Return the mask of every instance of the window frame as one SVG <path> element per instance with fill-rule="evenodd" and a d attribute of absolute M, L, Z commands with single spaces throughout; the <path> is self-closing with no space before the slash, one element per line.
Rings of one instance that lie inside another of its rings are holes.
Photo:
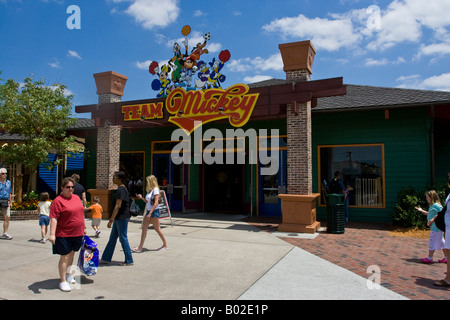
<path fill-rule="evenodd" d="M 322 179 L 321 164 L 321 148 L 331 148 L 354 147 L 381 147 L 381 155 L 382 185 L 381 183 L 382 191 L 382 202 L 381 206 L 374 206 L 352 205 L 348 206 L 352 208 L 371 209 L 386 209 L 386 183 L 385 154 L 385 143 L 366 143 L 364 144 L 350 144 L 322 145 L 318 145 L 317 148 L 318 187 L 321 196 L 319 199 L 319 206 L 323 207 L 327 205 L 323 201 Z"/>

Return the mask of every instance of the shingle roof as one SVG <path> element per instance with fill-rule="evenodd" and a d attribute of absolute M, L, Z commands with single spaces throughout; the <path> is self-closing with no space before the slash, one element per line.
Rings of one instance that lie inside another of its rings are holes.
<path fill-rule="evenodd" d="M 435 104 L 450 104 L 450 92 L 426 90 L 381 87 L 346 84 L 347 94 L 343 96 L 336 96 L 318 99 L 317 105 L 312 112 L 339 111 L 361 109 L 411 106 L 415 106 Z M 290 83 L 290 81 L 279 79 L 270 79 L 263 81 L 254 83 L 247 85 L 251 88 L 255 88 L 279 85 Z"/>
<path fill-rule="evenodd" d="M 339 96 L 323 98 L 318 99 L 317 107 L 314 108 L 314 112 L 325 111 L 349 109 L 397 107 L 406 106 L 414 106 L 436 104 L 450 104 L 450 92 L 423 90 L 396 88 L 376 87 L 372 86 L 350 85 L 346 85 L 347 89 L 347 94 L 343 96 Z"/>
<path fill-rule="evenodd" d="M 93 119 L 77 118 L 77 122 L 76 123 L 73 127 L 69 128 L 70 130 L 81 129 L 94 128 L 95 126 L 95 120 Z"/>

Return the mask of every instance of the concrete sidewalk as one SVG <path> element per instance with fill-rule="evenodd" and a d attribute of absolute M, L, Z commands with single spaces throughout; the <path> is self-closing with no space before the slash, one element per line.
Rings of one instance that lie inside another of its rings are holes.
<path fill-rule="evenodd" d="M 100 266 L 97 275 L 90 277 L 81 275 L 79 284 L 69 293 L 61 292 L 58 288 L 59 279 L 57 267 L 59 256 L 52 254 L 51 243 L 41 244 L 38 221 L 12 221 L 10 227 L 11 240 L 0 240 L 0 299 L 17 300 L 76 300 L 80 299 L 133 300 L 145 299 L 168 300 L 251 300 L 344 299 L 373 300 L 400 300 L 407 299 L 385 288 L 371 290 L 367 288 L 366 279 L 291 245 L 272 234 L 260 230 L 242 221 L 243 216 L 235 215 L 197 213 L 172 217 L 173 227 L 170 220 L 161 220 L 170 251 L 155 251 L 162 245 L 155 231 L 150 228 L 143 254 L 133 254 L 134 266 L 119 266 L 124 259 L 120 243 L 116 244 L 116 249 L 111 265 Z M 128 234 L 131 247 L 138 246 L 142 216 L 130 220 Z M 100 238 L 96 240 L 101 254 L 107 243 L 110 231 L 106 227 L 107 221 L 102 221 Z M 87 218 L 88 236 L 94 233 Z"/>

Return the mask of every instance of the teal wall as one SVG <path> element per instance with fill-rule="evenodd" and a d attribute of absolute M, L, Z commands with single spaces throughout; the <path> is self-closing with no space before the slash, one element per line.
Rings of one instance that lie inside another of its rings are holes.
<path fill-rule="evenodd" d="M 397 200 L 398 192 L 404 187 L 411 186 L 421 188 L 431 184 L 430 146 L 430 119 L 427 108 L 394 109 L 389 111 L 389 119 L 385 120 L 385 110 L 324 113 L 313 113 L 312 127 L 313 135 L 313 192 L 319 192 L 318 181 L 318 158 L 317 151 L 319 145 L 362 144 L 383 143 L 385 155 L 385 208 L 350 208 L 350 220 L 389 222 L 392 221 L 391 215 Z M 323 219 L 326 215 L 326 206 L 320 206 L 318 210 L 318 217 Z"/>

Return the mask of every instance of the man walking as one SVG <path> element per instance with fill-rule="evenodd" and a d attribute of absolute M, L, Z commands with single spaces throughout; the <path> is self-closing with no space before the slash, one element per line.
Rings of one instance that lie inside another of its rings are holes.
<path fill-rule="evenodd" d="M 12 189 L 10 181 L 6 179 L 7 171 L 5 168 L 0 168 L 0 209 L 4 217 L 3 234 L 0 238 L 1 239 L 11 240 L 12 238 L 8 233 L 9 224 L 10 220 L 10 209 Z"/>

